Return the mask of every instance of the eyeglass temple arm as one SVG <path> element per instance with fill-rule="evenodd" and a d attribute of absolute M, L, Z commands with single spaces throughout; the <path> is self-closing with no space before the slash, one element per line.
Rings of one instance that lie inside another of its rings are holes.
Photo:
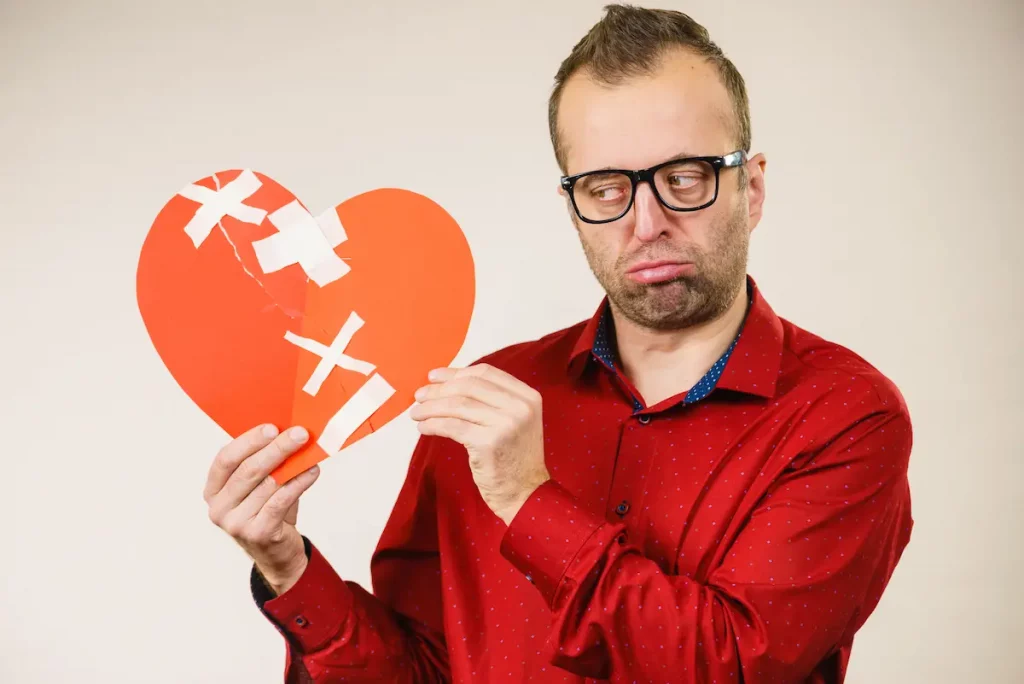
<path fill-rule="evenodd" d="M 722 159 L 722 167 L 733 167 L 742 165 L 746 159 L 746 152 L 743 150 L 738 150 L 734 152 L 723 156 Z"/>

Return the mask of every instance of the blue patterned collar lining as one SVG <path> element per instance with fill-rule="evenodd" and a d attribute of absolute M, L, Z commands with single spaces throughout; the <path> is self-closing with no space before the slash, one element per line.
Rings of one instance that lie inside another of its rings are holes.
<path fill-rule="evenodd" d="M 599 321 L 592 350 L 592 354 L 610 370 L 615 369 L 618 362 L 616 348 L 611 330 L 613 325 L 610 309 L 606 307 Z M 707 372 L 688 392 L 683 402 L 685 404 L 691 404 L 706 398 L 714 389 L 740 337 L 742 326 L 728 348 Z M 639 399 L 633 396 L 634 410 L 640 410 L 643 406 Z"/>

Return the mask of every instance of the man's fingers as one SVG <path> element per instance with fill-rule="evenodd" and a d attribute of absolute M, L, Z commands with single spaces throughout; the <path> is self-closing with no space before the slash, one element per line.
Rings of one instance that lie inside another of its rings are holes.
<path fill-rule="evenodd" d="M 487 364 L 479 364 L 463 369 L 460 374 L 483 378 L 505 389 L 523 399 L 530 400 L 536 394 L 535 390 L 507 372 Z"/>
<path fill-rule="evenodd" d="M 467 447 L 476 444 L 476 438 L 479 434 L 481 426 L 455 418 L 440 417 L 427 419 L 418 423 L 418 429 L 421 434 L 444 437 L 451 439 Z"/>
<path fill-rule="evenodd" d="M 273 441 L 240 463 L 217 496 L 219 506 L 233 509 L 251 493 L 278 465 L 304 445 L 308 438 L 308 432 L 300 427 L 294 427 L 277 436 Z"/>
<path fill-rule="evenodd" d="M 430 379 L 434 381 L 446 382 L 461 377 L 471 377 L 484 379 L 500 387 L 522 399 L 531 401 L 537 397 L 537 392 L 531 387 L 510 374 L 489 364 L 477 364 L 463 368 L 454 368 L 436 369 L 429 374 Z"/>
<path fill-rule="evenodd" d="M 260 510 L 280 487 L 271 477 L 266 476 L 244 498 L 241 502 L 225 511 L 225 507 L 229 502 L 217 502 L 217 508 L 223 512 L 224 519 L 237 529 L 249 524 L 249 522 L 257 516 Z M 232 532 L 225 527 L 225 531 Z"/>
<path fill-rule="evenodd" d="M 459 396 L 467 397 L 488 406 L 498 409 L 507 408 L 511 401 L 517 400 L 516 396 L 510 393 L 505 389 L 486 379 L 479 377 L 464 376 L 454 378 L 446 382 L 426 385 L 417 390 L 415 398 L 421 402 L 448 397 Z"/>
<path fill-rule="evenodd" d="M 463 395 L 454 395 L 424 401 L 413 406 L 409 413 L 412 420 L 421 421 L 433 418 L 454 418 L 478 425 L 493 425 L 500 412 L 500 410 Z"/>
<path fill-rule="evenodd" d="M 294 525 L 299 498 L 319 477 L 319 466 L 315 466 L 299 474 L 277 489 L 261 507 L 251 523 L 252 534 L 258 541 L 267 538 L 285 522 Z M 286 519 L 291 516 L 291 521 Z"/>
<path fill-rule="evenodd" d="M 269 444 L 278 433 L 277 427 L 271 425 L 261 425 L 253 428 L 230 442 L 218 452 L 210 467 L 206 484 L 204 490 L 204 499 L 208 501 L 221 490 L 230 477 L 236 470 L 242 461 Z"/>
<path fill-rule="evenodd" d="M 284 520 L 284 522 L 293 526 L 297 525 L 297 517 L 300 500 L 296 500 L 286 514 Z"/>

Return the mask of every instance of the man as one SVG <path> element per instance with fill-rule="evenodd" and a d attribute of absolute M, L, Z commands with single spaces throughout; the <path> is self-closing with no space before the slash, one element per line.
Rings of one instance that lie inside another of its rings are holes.
<path fill-rule="evenodd" d="M 410 411 L 422 434 L 397 501 L 371 562 L 373 592 L 339 578 L 313 544 L 295 530 L 297 498 L 316 479 L 316 468 L 279 488 L 267 474 L 306 438 L 303 429 L 256 428 L 227 445 L 215 459 L 205 491 L 211 517 L 253 557 L 252 591 L 263 612 L 287 639 L 287 681 L 492 682 L 842 682 L 855 633 L 873 611 L 909 538 L 912 525 L 907 477 L 912 432 L 907 409 L 896 387 L 857 355 L 778 318 L 746 271 L 748 236 L 760 220 L 765 193 L 763 155 L 751 155 L 748 105 L 742 78 L 700 26 L 681 13 L 612 6 L 560 67 L 550 104 L 551 135 L 563 176 L 560 186 L 589 264 L 607 294 L 592 319 L 536 340 L 501 350 L 466 368 L 433 371 Z"/>

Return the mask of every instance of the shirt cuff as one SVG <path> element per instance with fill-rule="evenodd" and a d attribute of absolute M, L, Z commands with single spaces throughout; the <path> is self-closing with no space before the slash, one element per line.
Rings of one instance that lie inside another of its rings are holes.
<path fill-rule="evenodd" d="M 513 519 L 502 539 L 500 549 L 503 556 L 526 576 L 527 580 L 534 584 L 544 597 L 550 607 L 554 608 L 559 587 L 568 569 L 586 543 L 599 529 L 608 524 L 605 520 L 598 518 L 581 507 L 574 496 L 553 480 L 549 480 L 536 489 Z"/>
<path fill-rule="evenodd" d="M 306 568 L 296 584 L 280 596 L 275 596 L 266 585 L 253 564 L 250 575 L 250 586 L 254 601 L 267 618 L 271 620 L 282 634 L 291 641 L 301 653 L 310 653 L 328 643 L 340 630 L 352 607 L 353 597 L 351 590 L 309 540 L 303 537 L 308 563 Z"/>

